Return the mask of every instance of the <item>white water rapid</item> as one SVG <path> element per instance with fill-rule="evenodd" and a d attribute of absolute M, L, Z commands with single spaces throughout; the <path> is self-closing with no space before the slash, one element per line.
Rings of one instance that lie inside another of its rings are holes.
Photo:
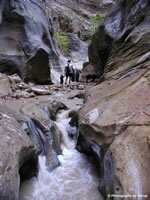
<path fill-rule="evenodd" d="M 31 180 L 23 182 L 20 189 L 20 196 L 19 200 L 101 200 L 103 199 L 98 191 L 98 176 L 96 172 L 96 169 L 92 163 L 87 158 L 84 154 L 82 154 L 75 149 L 76 142 L 76 138 L 73 140 L 68 137 L 68 131 L 76 131 L 72 129 L 68 123 L 70 119 L 68 117 L 68 111 L 64 111 L 63 113 L 59 115 L 56 123 L 58 127 L 62 133 L 62 146 L 61 144 L 62 151 L 62 155 L 58 156 L 60 162 L 60 166 L 55 169 L 50 173 L 46 168 L 45 163 L 45 157 L 39 156 L 39 173 L 37 178 L 32 178 Z"/>

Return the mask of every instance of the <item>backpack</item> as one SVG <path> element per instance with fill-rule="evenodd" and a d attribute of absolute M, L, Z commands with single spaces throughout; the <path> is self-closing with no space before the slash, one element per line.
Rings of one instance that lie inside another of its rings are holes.
<path fill-rule="evenodd" d="M 65 69 L 66 73 L 69 74 L 71 72 L 69 64 L 68 63 Z"/>

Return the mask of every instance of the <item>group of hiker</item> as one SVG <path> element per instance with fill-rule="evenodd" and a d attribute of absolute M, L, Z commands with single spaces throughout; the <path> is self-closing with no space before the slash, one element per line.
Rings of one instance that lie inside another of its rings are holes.
<path fill-rule="evenodd" d="M 71 81 L 74 82 L 74 81 L 77 82 L 79 81 L 80 72 L 81 71 L 75 68 L 73 68 L 73 66 L 70 59 L 69 61 L 68 59 L 66 66 L 65 65 L 65 70 L 64 72 L 65 76 L 63 75 L 60 76 L 60 84 L 62 84 L 63 86 L 64 82 L 64 76 L 65 78 L 65 86 L 68 82 L 70 85 Z"/>

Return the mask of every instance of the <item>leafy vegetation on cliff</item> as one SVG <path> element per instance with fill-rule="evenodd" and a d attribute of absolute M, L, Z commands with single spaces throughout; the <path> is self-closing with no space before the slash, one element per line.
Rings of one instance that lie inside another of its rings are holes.
<path fill-rule="evenodd" d="M 91 28 L 87 29 L 87 34 L 85 38 L 85 39 L 90 45 L 92 37 L 98 27 L 102 22 L 105 16 L 105 15 L 98 12 L 97 11 L 96 15 L 90 16 L 89 20 L 93 26 L 94 27 L 89 27 Z"/>
<path fill-rule="evenodd" d="M 67 51 L 69 42 L 68 40 L 68 36 L 66 36 L 63 32 L 59 31 L 55 31 L 55 35 L 54 33 L 56 39 L 58 43 L 58 45 L 62 52 L 65 53 Z"/>
<path fill-rule="evenodd" d="M 100 14 L 101 13 L 96 13 L 96 15 L 90 17 L 90 21 L 94 24 L 93 25 L 97 27 L 98 26 L 101 24 L 104 18 L 104 15 Z"/>

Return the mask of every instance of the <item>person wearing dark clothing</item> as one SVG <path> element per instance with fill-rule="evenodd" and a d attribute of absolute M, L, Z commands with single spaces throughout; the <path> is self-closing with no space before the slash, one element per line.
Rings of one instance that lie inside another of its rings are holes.
<path fill-rule="evenodd" d="M 66 80 L 65 78 L 65 83 L 66 85 L 69 78 L 69 85 L 72 79 L 73 74 L 73 70 L 74 72 L 73 67 L 70 60 L 68 60 L 67 65 L 65 67 L 65 76 Z"/>
<path fill-rule="evenodd" d="M 60 84 L 63 85 L 64 81 L 64 76 L 62 74 L 60 77 Z"/>
<path fill-rule="evenodd" d="M 73 71 L 71 79 L 73 83 L 75 80 L 75 72 Z"/>

